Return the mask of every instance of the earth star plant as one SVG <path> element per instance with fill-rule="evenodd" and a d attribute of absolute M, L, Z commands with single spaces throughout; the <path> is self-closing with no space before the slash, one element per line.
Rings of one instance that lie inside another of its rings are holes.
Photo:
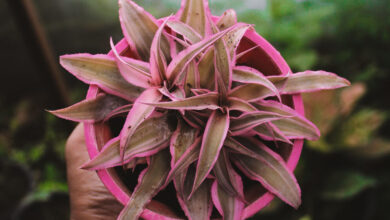
<path fill-rule="evenodd" d="M 298 93 L 343 87 L 350 83 L 346 80 L 326 71 L 309 71 L 267 77 L 254 67 L 238 64 L 237 60 L 250 54 L 256 47 L 238 53 L 237 47 L 247 31 L 253 31 L 251 25 L 238 23 L 234 10 L 228 10 L 220 18 L 212 17 L 206 0 L 183 0 L 182 7 L 176 15 L 157 20 L 130 0 L 119 0 L 119 15 L 124 36 L 128 44 L 130 53 L 119 53 L 111 40 L 113 56 L 84 54 L 65 55 L 60 58 L 61 65 L 80 80 L 91 85 L 97 85 L 102 91 L 95 99 L 82 101 L 69 107 L 51 112 L 59 117 L 79 122 L 100 123 L 127 113 L 120 134 L 107 142 L 99 154 L 84 165 L 84 169 L 96 170 L 119 166 L 132 168 L 142 163 L 147 165 L 138 178 L 138 184 L 118 219 L 137 219 L 154 196 L 172 181 L 181 207 L 188 219 L 209 219 L 214 205 L 224 219 L 242 219 L 244 207 L 249 203 L 245 196 L 244 176 L 260 183 L 262 187 L 293 207 L 298 208 L 301 202 L 301 193 L 295 177 L 282 157 L 273 149 L 281 142 L 291 145 L 294 139 L 317 140 L 320 134 L 316 126 L 282 101 L 284 96 Z"/>

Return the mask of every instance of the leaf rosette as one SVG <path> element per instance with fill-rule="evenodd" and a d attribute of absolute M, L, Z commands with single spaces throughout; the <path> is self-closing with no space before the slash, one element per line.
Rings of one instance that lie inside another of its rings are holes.
<path fill-rule="evenodd" d="M 115 117 L 120 118 L 123 127 L 118 135 L 105 143 L 102 149 L 82 168 L 99 171 L 115 167 L 126 169 L 140 165 L 146 167 L 138 176 L 138 183 L 129 197 L 118 219 L 136 219 L 141 216 L 149 217 L 145 210 L 153 209 L 153 197 L 173 182 L 178 202 L 188 219 L 209 219 L 214 206 L 224 219 L 242 219 L 249 215 L 244 211 L 253 201 L 248 185 L 255 186 L 261 191 L 276 196 L 296 209 L 301 204 L 301 192 L 295 176 L 280 152 L 282 148 L 291 148 L 293 141 L 302 139 L 317 140 L 320 134 L 317 127 L 288 104 L 291 95 L 322 90 L 339 88 L 349 85 L 348 81 L 332 73 L 321 71 L 309 71 L 282 74 L 270 71 L 268 66 L 260 67 L 266 62 L 259 57 L 258 63 L 252 61 L 260 49 L 258 45 L 242 47 L 247 33 L 254 31 L 251 25 L 237 22 L 234 10 L 228 10 L 219 18 L 212 16 L 206 0 L 183 0 L 181 8 L 177 14 L 158 20 L 130 0 L 119 0 L 119 15 L 124 38 L 125 49 L 118 50 L 111 39 L 112 52 L 107 55 L 76 54 L 61 56 L 60 62 L 63 67 L 80 80 L 99 89 L 99 94 L 91 99 L 84 100 L 69 107 L 51 112 L 61 118 L 100 125 Z M 180 214 L 168 213 L 165 218 L 179 218 Z M 266 74 L 261 73 L 262 69 L 267 69 Z"/>

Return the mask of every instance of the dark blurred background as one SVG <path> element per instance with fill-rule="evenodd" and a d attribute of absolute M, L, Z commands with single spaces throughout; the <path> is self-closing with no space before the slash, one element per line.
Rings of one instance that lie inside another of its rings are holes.
<path fill-rule="evenodd" d="M 306 220 L 353 219 L 357 220 L 390 219 L 390 171 L 390 122 L 388 117 L 390 110 L 389 94 L 390 76 L 390 1 L 384 0 L 211 0 L 212 13 L 220 16 L 228 7 L 236 10 L 240 21 L 255 24 L 256 30 L 279 50 L 295 72 L 310 69 L 322 69 L 334 72 L 349 79 L 354 85 L 343 90 L 316 93 L 304 96 L 307 116 L 319 126 L 323 136 L 318 142 L 306 142 L 296 174 L 302 188 L 303 204 L 297 211 L 277 200 L 252 219 L 279 219 Z M 69 211 L 64 154 L 64 143 L 75 124 L 54 117 L 43 110 L 60 108 L 83 99 L 88 88 L 58 66 L 58 55 L 82 52 L 95 53 L 106 53 L 109 49 L 109 36 L 116 41 L 122 38 L 117 11 L 117 0 L 0 0 L 0 95 L 0 219 L 69 219 Z M 136 0 L 156 17 L 166 16 L 176 11 L 180 4 L 179 0 Z"/>

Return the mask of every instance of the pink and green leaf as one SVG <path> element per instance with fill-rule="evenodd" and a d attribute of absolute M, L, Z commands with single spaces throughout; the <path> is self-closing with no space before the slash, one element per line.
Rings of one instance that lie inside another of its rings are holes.
<path fill-rule="evenodd" d="M 169 22 L 168 20 L 167 26 L 171 28 L 174 32 L 181 35 L 192 44 L 199 42 L 202 38 L 202 36 L 198 33 L 190 26 L 180 21 L 176 20 L 170 20 Z"/>
<path fill-rule="evenodd" d="M 258 84 L 251 83 L 249 84 L 241 85 L 236 87 L 230 92 L 229 97 L 233 97 L 241 99 L 247 101 L 252 102 L 263 99 L 268 96 L 275 94 L 274 91 L 265 86 Z"/>
<path fill-rule="evenodd" d="M 289 117 L 270 111 L 256 111 L 254 112 L 248 112 L 243 114 L 238 117 L 231 118 L 230 126 L 230 130 L 233 135 L 239 135 L 245 133 L 255 127 L 261 124 L 267 123 L 273 121 L 287 117 Z"/>
<path fill-rule="evenodd" d="M 233 81 L 236 81 L 242 83 L 249 83 L 258 84 L 266 87 L 270 90 L 273 91 L 276 96 L 277 96 L 279 100 L 281 100 L 280 95 L 278 90 L 273 83 L 266 78 L 262 73 L 255 69 L 250 67 L 244 66 L 236 66 L 233 70 Z"/>
<path fill-rule="evenodd" d="M 271 123 L 266 123 L 257 126 L 254 128 L 252 129 L 254 130 L 256 135 L 257 135 L 261 138 L 268 141 L 279 141 L 284 142 L 290 144 L 292 144 L 288 137 L 286 137 L 280 129 L 273 124 Z"/>
<path fill-rule="evenodd" d="M 187 199 L 188 196 L 191 191 L 192 184 L 194 180 L 195 172 L 193 169 L 188 169 L 187 176 L 186 174 L 183 183 L 182 190 L 178 190 L 178 198 L 180 205 L 184 211 L 188 219 L 193 220 L 199 220 L 210 219 L 211 214 L 212 210 L 212 203 L 210 191 L 211 185 L 211 180 L 205 180 L 199 187 L 197 191 L 192 194 L 191 198 Z M 175 185 L 179 184 L 179 180 L 178 178 Z"/>
<path fill-rule="evenodd" d="M 235 220 L 242 219 L 244 209 L 245 205 L 243 201 L 237 196 L 233 196 L 224 190 L 219 181 L 214 181 L 211 191 L 212 197 L 213 202 L 216 208 L 225 220 Z M 243 194 L 243 185 L 242 181 L 240 177 L 237 173 L 233 172 L 233 180 L 240 190 L 239 194 Z"/>
<path fill-rule="evenodd" d="M 256 158 L 256 154 L 245 146 L 240 143 L 240 142 L 229 136 L 225 139 L 224 144 L 224 145 L 230 149 L 231 150 L 227 150 L 230 151 L 234 153 L 243 155 L 248 156 L 254 158 Z"/>
<path fill-rule="evenodd" d="M 248 102 L 244 100 L 242 100 L 238 98 L 233 97 L 229 97 L 228 100 L 228 106 L 229 110 L 236 110 L 244 112 L 250 112 L 257 111 L 257 109 L 252 105 Z"/>
<path fill-rule="evenodd" d="M 216 41 L 214 45 L 215 50 L 214 48 L 215 57 L 214 55 L 215 75 L 215 79 L 219 94 L 221 99 L 226 99 L 228 91 L 230 90 L 232 82 L 232 67 L 230 53 L 224 38 L 221 38 Z M 210 21 L 212 29 L 214 33 L 218 33 L 219 31 L 215 24 L 214 23 Z M 229 36 L 230 32 L 229 34 L 226 36 Z"/>
<path fill-rule="evenodd" d="M 185 110 L 195 110 L 212 109 L 216 109 L 220 108 L 218 105 L 218 95 L 215 93 L 208 93 L 203 95 L 195 96 L 176 101 L 166 102 L 149 103 L 145 103 L 145 104 L 160 108 L 170 109 Z"/>
<path fill-rule="evenodd" d="M 237 197 L 241 199 L 242 200 L 244 200 L 243 190 L 241 184 L 241 187 L 237 184 L 236 179 L 236 175 L 237 175 L 232 166 L 230 160 L 228 153 L 229 152 L 224 149 L 222 149 L 222 151 L 219 155 L 218 159 L 215 164 L 213 168 L 213 172 L 215 176 L 219 186 L 228 194 L 233 197 Z"/>
<path fill-rule="evenodd" d="M 272 121 L 272 124 L 276 126 L 286 137 L 290 139 L 303 138 L 310 140 L 314 140 L 318 139 L 320 135 L 320 131 L 314 124 L 304 117 L 296 112 L 295 110 L 281 103 L 274 101 L 268 100 L 270 101 L 263 101 L 255 103 L 255 107 L 261 111 L 269 111 L 277 113 L 283 115 L 290 116 L 278 120 Z"/>
<path fill-rule="evenodd" d="M 291 94 L 308 92 L 312 92 L 321 90 L 334 89 L 343 87 L 351 85 L 349 81 L 343 78 L 336 75 L 336 74 L 324 71 L 312 71 L 308 70 L 308 71 L 301 72 L 288 75 L 287 78 L 284 76 L 271 76 L 267 78 L 276 85 L 282 94 Z"/>
<path fill-rule="evenodd" d="M 241 40 L 246 32 L 251 26 L 252 25 L 246 25 L 245 28 L 236 29 L 230 32 L 225 36 L 223 37 L 224 41 L 225 39 L 226 45 L 230 54 L 230 58 L 234 60 L 235 60 L 235 58 L 236 50 Z"/>
<path fill-rule="evenodd" d="M 181 21 L 186 24 L 193 28 L 194 30 L 202 36 L 206 35 L 209 24 L 206 22 L 208 22 L 207 17 L 210 12 L 208 8 L 208 1 L 206 0 L 183 0 L 182 5 L 181 14 L 178 16 L 180 20 Z"/>
<path fill-rule="evenodd" d="M 110 57 L 107 55 L 75 54 L 72 55 L 64 55 L 60 57 L 60 62 L 63 67 L 84 83 L 96 85 L 103 90 L 108 93 L 125 99 L 130 101 L 134 101 L 141 93 L 144 89 L 130 84 L 123 78 L 119 71 L 114 58 Z"/>
<path fill-rule="evenodd" d="M 152 44 L 153 38 L 158 28 L 156 19 L 142 8 L 130 0 L 119 0 L 119 16 L 122 29 L 124 35 L 133 52 L 137 52 L 140 57 L 143 61 L 149 61 L 150 53 L 150 49 Z M 167 59 L 170 58 L 170 49 L 168 41 L 164 38 L 162 39 L 161 48 Z"/>
<path fill-rule="evenodd" d="M 120 137 L 117 137 L 108 142 L 103 148 L 101 152 L 94 158 L 83 166 L 84 169 L 91 169 L 95 170 L 122 165 L 125 164 L 135 157 L 142 157 L 149 156 L 154 154 L 163 148 L 168 146 L 170 137 L 172 132 L 167 121 L 166 116 L 158 118 L 150 118 L 144 121 L 138 128 L 134 133 L 133 137 L 130 141 L 124 153 L 124 158 L 121 158 L 119 147 L 120 143 Z"/>
<path fill-rule="evenodd" d="M 299 186 L 295 177 L 291 170 L 287 166 L 285 162 L 280 155 L 271 150 L 261 142 L 254 139 L 249 140 L 251 141 L 246 142 L 246 146 L 257 154 L 257 159 L 241 155 L 235 155 L 236 160 L 235 161 L 237 165 L 245 175 L 254 180 L 258 181 L 269 191 L 277 196 L 282 200 L 293 207 L 298 208 L 301 203 L 301 192 Z"/>
<path fill-rule="evenodd" d="M 121 156 L 124 156 L 124 152 L 131 140 L 135 131 L 142 122 L 152 114 L 155 108 L 154 106 L 146 105 L 142 102 L 153 102 L 160 101 L 163 95 L 155 88 L 151 87 L 143 92 L 137 99 L 134 103 L 132 108 L 127 116 L 126 120 L 120 134 L 120 152 Z"/>
<path fill-rule="evenodd" d="M 187 170 L 189 166 L 199 158 L 199 153 L 201 141 L 200 137 L 196 139 L 195 140 L 189 147 L 176 161 L 174 165 L 170 171 L 168 175 L 166 184 L 178 175 L 179 175 Z"/>
<path fill-rule="evenodd" d="M 195 61 L 193 61 L 188 65 L 187 70 L 187 72 L 185 81 L 184 85 L 186 90 L 186 94 L 189 95 L 191 91 L 192 88 L 198 88 L 200 87 L 199 78 L 199 72 L 196 65 Z"/>
<path fill-rule="evenodd" d="M 170 145 L 170 150 L 172 158 L 172 161 L 171 166 L 173 167 L 179 159 L 190 146 L 194 143 L 198 133 L 199 133 L 199 130 L 193 128 L 187 125 L 184 121 L 180 120 L 179 119 L 177 128 L 173 134 L 171 138 Z"/>
<path fill-rule="evenodd" d="M 121 57 L 117 51 L 113 43 L 112 39 L 110 39 L 110 45 L 115 57 L 116 63 L 121 74 L 124 79 L 128 82 L 136 86 L 144 88 L 149 88 L 150 86 L 150 82 L 151 80 L 149 70 L 149 64 L 141 61 L 130 58 L 125 57 Z M 144 70 L 147 69 L 146 71 Z"/>
<path fill-rule="evenodd" d="M 175 56 L 169 65 L 168 64 L 167 74 L 169 81 L 173 84 L 177 83 L 175 82 L 180 79 L 182 74 L 189 63 L 199 54 L 208 47 L 214 43 L 219 39 L 224 36 L 231 31 L 238 29 L 246 28 L 248 25 L 241 24 L 237 24 L 223 31 L 217 33 L 211 36 L 206 38 L 199 42 L 190 46 L 184 50 L 179 53 L 176 57 Z"/>
<path fill-rule="evenodd" d="M 216 161 L 217 160 L 227 134 L 229 127 L 229 112 L 223 113 L 219 111 L 214 111 L 208 120 L 204 133 L 196 172 L 194 183 L 191 194 L 197 189 L 211 171 Z"/>
<path fill-rule="evenodd" d="M 114 117 L 116 117 L 122 115 L 126 116 L 133 106 L 133 104 L 126 104 L 128 105 L 124 105 L 117 108 L 113 110 L 108 114 L 107 114 L 103 120 L 103 122 L 105 122 Z"/>
<path fill-rule="evenodd" d="M 166 59 L 164 55 L 161 50 L 161 40 L 163 36 L 163 31 L 166 24 L 170 18 L 170 17 L 164 19 L 164 21 L 160 26 L 156 32 L 153 39 L 150 51 L 150 61 L 149 61 L 151 68 L 150 70 L 153 83 L 156 85 L 160 85 L 162 81 L 166 79 L 166 70 L 167 66 Z"/>
<path fill-rule="evenodd" d="M 198 64 L 198 68 L 200 79 L 200 87 L 203 88 L 211 90 L 215 89 L 214 88 L 214 74 L 215 70 L 214 63 L 214 49 L 215 48 L 211 47 L 209 49 L 205 51 Z"/>
<path fill-rule="evenodd" d="M 143 171 L 141 173 L 139 177 L 138 184 L 136 187 L 124 209 L 121 212 L 117 220 L 134 220 L 138 219 L 144 208 L 151 200 L 162 188 L 163 184 L 168 173 L 170 168 L 169 161 L 169 152 L 164 150 L 151 157 L 149 166 Z"/>
<path fill-rule="evenodd" d="M 115 109 L 125 105 L 127 102 L 124 100 L 114 96 L 103 94 L 98 94 L 96 98 L 82 101 L 66 108 L 52 111 L 49 112 L 61 118 L 78 122 L 98 122 L 103 120 Z"/>

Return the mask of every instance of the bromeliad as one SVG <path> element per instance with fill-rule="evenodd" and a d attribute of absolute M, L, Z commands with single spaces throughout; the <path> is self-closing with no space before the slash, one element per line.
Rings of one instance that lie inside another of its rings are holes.
<path fill-rule="evenodd" d="M 130 0 L 119 0 L 119 15 L 124 36 L 130 53 L 119 53 L 111 39 L 112 55 L 73 54 L 61 56 L 60 61 L 63 67 L 83 82 L 98 86 L 101 91 L 95 99 L 82 101 L 67 108 L 50 112 L 59 117 L 79 122 L 99 123 L 126 113 L 120 134 L 108 141 L 99 154 L 84 165 L 83 169 L 96 170 L 119 166 L 136 166 L 139 161 L 147 164 L 147 168 L 139 174 L 139 182 L 118 219 L 137 219 L 154 196 L 172 182 L 176 190 L 177 198 L 188 219 L 209 219 L 214 205 L 224 219 L 243 219 L 243 210 L 250 203 L 246 198 L 244 178 L 256 181 L 265 189 L 293 207 L 298 208 L 301 202 L 301 193 L 295 177 L 283 158 L 273 149 L 280 143 L 291 145 L 294 139 L 316 140 L 320 135 L 316 126 L 282 101 L 285 96 L 318 90 L 339 88 L 349 85 L 348 81 L 332 73 L 321 71 L 308 71 L 277 76 L 266 76 L 254 67 L 237 62 L 241 57 L 250 55 L 254 48 L 238 52 L 238 47 L 246 32 L 253 31 L 251 25 L 237 22 L 235 11 L 229 10 L 218 18 L 211 16 L 207 0 L 183 0 L 182 7 L 176 15 L 157 20 Z"/>

